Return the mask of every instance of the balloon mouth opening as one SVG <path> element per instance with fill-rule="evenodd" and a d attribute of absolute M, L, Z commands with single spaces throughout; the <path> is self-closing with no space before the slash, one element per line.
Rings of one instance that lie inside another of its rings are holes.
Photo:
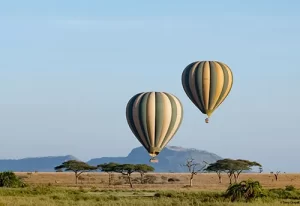
<path fill-rule="evenodd" d="M 152 157 L 151 158 L 149 161 L 153 163 L 157 163 L 158 161 L 159 160 L 155 157 L 160 153 L 156 151 L 154 152 L 152 152 L 148 154 Z"/>
<path fill-rule="evenodd" d="M 157 156 L 159 154 L 161 150 L 161 148 L 157 147 L 150 147 L 148 151 L 150 156 L 153 157 Z"/>
<path fill-rule="evenodd" d="M 158 152 L 152 152 L 148 154 L 150 155 L 150 156 L 154 158 L 156 156 L 160 153 Z"/>

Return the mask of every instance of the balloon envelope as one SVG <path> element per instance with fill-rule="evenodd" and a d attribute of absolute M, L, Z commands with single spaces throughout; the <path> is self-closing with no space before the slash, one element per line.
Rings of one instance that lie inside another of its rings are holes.
<path fill-rule="evenodd" d="M 180 126 L 183 118 L 183 108 L 181 103 L 179 99 L 173 95 L 165 92 L 144 92 L 134 95 L 129 101 L 126 108 L 126 116 L 128 124 L 131 130 L 135 136 L 148 152 L 150 156 L 154 157 L 160 153 L 162 149 L 166 146 L 176 133 Z"/>
<path fill-rule="evenodd" d="M 189 98 L 200 111 L 210 117 L 213 112 L 219 107 L 226 98 L 230 92 L 232 87 L 233 81 L 233 75 L 231 69 L 225 64 L 221 62 L 215 61 L 197 61 L 190 64 L 183 70 L 182 77 L 182 85 L 186 94 Z"/>

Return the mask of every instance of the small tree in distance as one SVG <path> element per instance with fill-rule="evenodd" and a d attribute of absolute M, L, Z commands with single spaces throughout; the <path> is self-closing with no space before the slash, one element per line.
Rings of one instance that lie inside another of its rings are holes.
<path fill-rule="evenodd" d="M 275 173 L 272 171 L 273 172 L 269 172 L 274 175 L 276 182 L 278 180 L 278 176 L 280 173 L 280 171 L 278 171 Z"/>
<path fill-rule="evenodd" d="M 254 166 L 256 166 L 263 167 L 258 163 L 253 161 L 245 160 L 240 159 L 236 160 L 225 158 L 227 159 L 223 159 L 216 161 L 217 162 L 211 164 L 207 167 L 206 171 L 215 172 L 217 173 L 219 178 L 219 182 L 221 183 L 221 174 L 222 172 L 226 172 L 229 178 L 230 184 L 232 184 L 232 178 L 234 178 L 236 184 L 238 180 L 240 175 L 243 171 L 252 170 L 250 169 Z"/>
<path fill-rule="evenodd" d="M 241 159 L 237 159 L 236 161 L 236 165 L 237 169 L 235 170 L 237 170 L 235 176 L 235 181 L 236 183 L 238 179 L 241 172 L 245 170 L 249 170 L 253 167 L 255 166 L 259 167 L 263 167 L 262 166 L 260 163 L 253 161 L 245 160 Z"/>
<path fill-rule="evenodd" d="M 216 162 L 211 164 L 205 169 L 205 171 L 210 172 L 216 172 L 218 176 L 219 182 L 220 183 L 222 183 L 222 178 L 221 173 L 225 171 L 226 171 L 226 169 L 223 164 L 219 161 Z"/>
<path fill-rule="evenodd" d="M 115 172 L 115 168 L 120 165 L 118 163 L 110 162 L 111 163 L 106 163 L 98 165 L 97 168 L 101 170 L 103 172 L 104 172 L 108 173 L 109 177 L 109 179 L 108 184 L 110 185 L 112 184 L 113 176 L 113 172 Z"/>
<path fill-rule="evenodd" d="M 94 166 L 92 166 L 84 162 L 76 160 L 70 160 L 65 162 L 64 162 L 60 165 L 55 167 L 54 169 L 57 171 L 58 170 L 73 171 L 75 174 L 75 181 L 76 185 L 78 183 L 78 179 L 79 177 L 82 173 L 90 171 L 95 170 L 98 168 Z"/>
<path fill-rule="evenodd" d="M 131 179 L 131 174 L 135 172 L 135 165 L 131 164 L 122 164 L 118 165 L 114 168 L 115 172 L 120 173 L 123 175 L 126 175 L 127 177 L 131 188 L 133 188 L 132 180 Z"/>
<path fill-rule="evenodd" d="M 144 182 L 144 174 L 148 172 L 153 172 L 154 170 L 155 169 L 151 166 L 146 164 L 139 164 L 135 165 L 135 171 L 139 173 L 140 173 L 141 177 L 141 184 L 145 183 Z"/>
<path fill-rule="evenodd" d="M 154 168 L 151 166 L 144 164 L 121 164 L 110 162 L 111 163 L 107 163 L 101 164 L 97 166 L 101 171 L 109 173 L 111 175 L 113 172 L 120 173 L 123 175 L 127 176 L 127 178 L 131 188 L 133 188 L 133 186 L 131 176 L 132 173 L 136 172 L 140 173 L 141 177 L 141 183 L 143 182 L 144 174 L 148 172 L 154 171 Z"/>
<path fill-rule="evenodd" d="M 192 187 L 193 183 L 194 174 L 195 175 L 197 175 L 197 173 L 203 171 L 207 165 L 205 165 L 201 167 L 201 164 L 196 162 L 195 161 L 193 158 L 189 158 L 191 159 L 187 159 L 185 164 L 184 164 L 181 166 L 187 167 L 188 171 L 190 174 L 189 182 L 189 186 Z"/>

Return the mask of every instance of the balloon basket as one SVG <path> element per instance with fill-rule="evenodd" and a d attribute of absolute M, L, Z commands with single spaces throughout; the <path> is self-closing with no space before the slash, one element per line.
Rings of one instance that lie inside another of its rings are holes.
<path fill-rule="evenodd" d="M 152 163 L 157 163 L 158 161 L 159 160 L 155 158 L 151 158 L 150 161 Z"/>
<path fill-rule="evenodd" d="M 209 118 L 206 118 L 205 121 L 207 123 L 209 123 Z"/>

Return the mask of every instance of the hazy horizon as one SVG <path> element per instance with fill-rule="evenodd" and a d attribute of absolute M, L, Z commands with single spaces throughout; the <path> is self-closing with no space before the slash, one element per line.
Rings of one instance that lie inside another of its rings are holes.
<path fill-rule="evenodd" d="M 0 127 L 2 143 L 0 159 L 17 159 L 25 157 L 71 155 L 83 160 L 105 156 L 125 156 L 135 147 L 141 146 L 132 133 L 127 123 L 125 113 L 126 104 L 134 94 L 145 91 L 163 91 L 171 93 L 179 98 L 184 108 L 184 117 L 180 129 L 168 145 L 172 145 L 209 151 L 222 157 L 247 159 L 260 162 L 266 170 L 278 170 L 288 172 L 300 172 L 300 165 L 292 164 L 298 160 L 300 140 L 297 126 L 300 119 L 300 109 L 296 106 L 300 99 L 298 90 L 300 83 L 297 78 L 300 74 L 296 60 L 300 58 L 300 20 L 299 16 L 300 2 L 295 0 L 286 1 L 272 0 L 244 2 L 236 0 L 222 1 L 198 1 L 194 0 L 184 3 L 180 1 L 149 2 L 143 4 L 137 0 L 121 1 L 100 1 L 92 0 L 88 2 L 72 1 L 4 1 L 0 3 L 0 52 L 1 56 L 0 67 Z M 225 63 L 232 69 L 234 81 L 230 94 L 220 107 L 213 113 L 209 125 L 204 123 L 205 116 L 193 105 L 184 92 L 181 83 L 181 73 L 188 64 L 198 60 L 217 60 Z"/>

